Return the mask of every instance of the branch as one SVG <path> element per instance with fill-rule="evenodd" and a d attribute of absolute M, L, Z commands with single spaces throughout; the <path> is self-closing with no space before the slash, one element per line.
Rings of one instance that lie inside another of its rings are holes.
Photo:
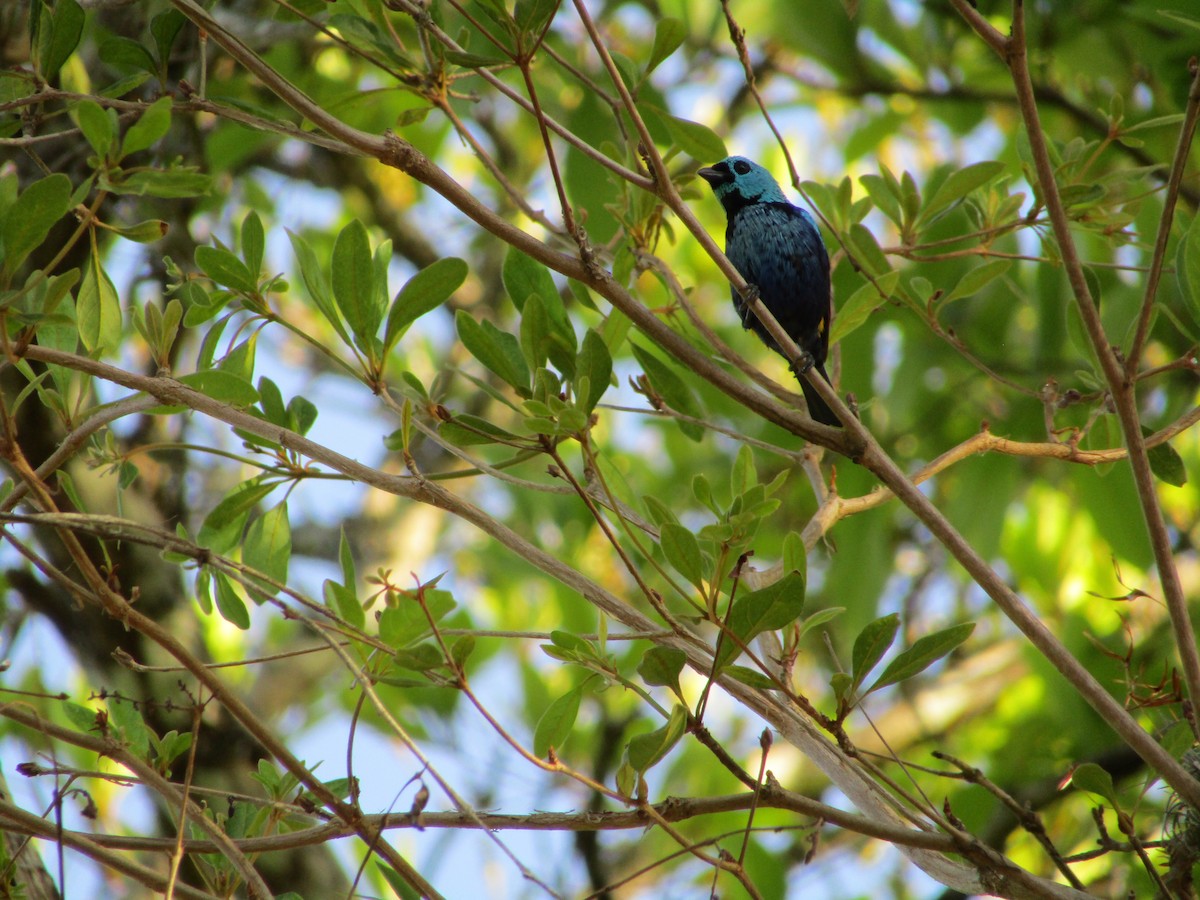
<path fill-rule="evenodd" d="M 558 272 L 583 283 L 628 315 L 638 328 L 692 370 L 751 411 L 793 433 L 863 461 L 937 535 L 972 574 L 1113 727 L 1190 802 L 1200 801 L 1200 787 L 1174 762 L 1067 652 L 893 463 L 823 382 L 813 382 L 835 409 L 849 420 L 844 433 L 814 425 L 811 420 L 752 391 L 711 362 L 597 267 L 554 250 L 494 214 L 411 145 L 392 134 L 379 137 L 349 127 L 324 110 L 283 78 L 190 0 L 172 0 L 175 5 L 297 112 L 352 148 L 403 171 L 443 196 L 483 228 Z M 649 622 L 622 602 L 459 498 L 430 482 L 390 476 L 392 491 L 443 508 L 469 521 L 549 574 L 582 593 L 589 600 L 636 630 L 648 630 Z M 777 726 L 788 739 L 804 749 L 865 813 L 893 821 L 894 814 L 874 783 L 797 712 L 732 681 L 722 681 L 726 690 Z M 168 379 L 147 379 L 135 386 L 128 374 L 107 366 L 102 376 L 134 388 L 172 396 L 174 404 L 182 404 L 258 433 L 265 423 L 218 404 Z M 644 147 L 655 175 L 654 188 L 735 285 L 745 285 L 679 196 L 652 141 Z M 980 874 L 936 855 L 913 856 L 925 867 L 950 883 L 979 887 Z M 712 661 L 699 641 L 675 637 L 663 641 L 684 648 L 692 667 L 705 672 Z M 299 436 L 270 427 L 270 438 L 297 452 L 309 452 Z M 385 477 L 321 447 L 319 453 L 340 458 L 347 472 L 352 468 L 366 473 L 371 484 Z M 77 368 L 104 366 L 63 354 L 53 360 Z M 607 56 L 584 6 L 576 4 L 603 58 Z M 626 89 L 621 97 L 637 126 L 643 124 Z M 606 63 L 619 90 L 624 87 L 610 57 Z M 26 355 L 48 359 L 50 350 L 30 347 Z M 993 859 L 979 865 L 1008 865 Z"/>
<path fill-rule="evenodd" d="M 1070 223 L 1058 189 L 1054 169 L 1041 125 L 1028 64 L 1023 0 L 1014 0 L 1012 34 L 1006 43 L 1004 57 L 1010 69 L 1030 145 L 1038 182 L 1079 311 L 1113 398 L 1121 424 L 1138 495 L 1172 623 L 1188 695 L 1193 705 L 1200 703 L 1200 653 L 1173 555 L 1169 533 L 1159 505 L 1136 405 L 1135 381 L 1118 359 L 1104 331 L 1099 312 L 1088 287 L 1081 260 L 1070 231 Z M 992 29 L 981 30 L 980 17 L 962 0 L 955 0 L 955 5 L 981 36 L 990 41 Z M 1189 787 L 1184 796 L 1193 806 L 1200 797 L 1200 785 L 1188 776 Z M 1163 770 L 1139 750 L 1140 754 L 1156 769 Z M 1186 775 L 1180 767 L 1177 774 Z"/>
<path fill-rule="evenodd" d="M 1143 348 L 1147 339 L 1159 282 L 1163 268 L 1175 210 L 1182 181 L 1200 114 L 1200 67 L 1194 57 L 1190 64 L 1193 72 L 1193 78 L 1186 105 L 1185 114 L 1169 176 L 1150 269 L 1148 274 L 1143 302 L 1136 333 L 1125 361 L 1126 377 L 1132 379 L 1136 374 Z"/>
<path fill-rule="evenodd" d="M 26 357 L 69 367 L 135 390 L 146 391 L 163 404 L 188 407 L 239 429 L 266 437 L 288 450 L 323 463 L 369 486 L 441 508 L 472 524 L 550 576 L 556 578 L 633 631 L 654 632 L 654 624 L 632 606 L 439 485 L 416 477 L 399 476 L 375 470 L 296 434 L 214 400 L 173 379 L 127 372 L 102 362 L 31 344 L 25 351 Z M 785 701 L 722 676 L 719 682 L 724 690 L 776 728 L 784 738 L 802 750 L 867 816 L 894 827 L 903 827 L 888 798 L 857 764 L 821 734 L 811 722 Z M 130 626 L 146 634 L 187 667 L 271 754 L 319 796 L 344 821 L 359 824 L 355 831 L 368 841 L 375 835 L 337 799 L 326 800 L 327 793 L 243 703 L 166 631 L 125 604 L 120 613 Z M 945 884 L 977 892 L 983 883 L 975 870 L 950 861 L 938 852 L 910 846 L 905 852 Z M 699 638 L 674 633 L 659 642 L 685 651 L 690 667 L 705 675 L 712 668 L 710 649 Z M 1016 868 L 998 856 L 986 865 L 1007 870 Z M 972 844 L 970 836 L 960 835 L 955 845 Z M 1013 893 L 1009 896 L 1044 896 L 1040 894 Z"/>

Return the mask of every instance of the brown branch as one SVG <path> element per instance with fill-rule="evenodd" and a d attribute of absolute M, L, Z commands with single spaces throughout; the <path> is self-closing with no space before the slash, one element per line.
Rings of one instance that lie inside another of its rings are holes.
<path fill-rule="evenodd" d="M 725 373 L 633 299 L 605 273 L 551 249 L 483 207 L 467 191 L 413 147 L 390 134 L 380 138 L 346 126 L 309 99 L 224 29 L 190 0 L 173 0 L 174 6 L 198 24 L 287 103 L 319 127 L 360 151 L 402 170 L 435 190 L 484 228 L 564 275 L 580 280 L 631 317 L 638 328 L 712 384 L 758 414 L 803 437 L 816 440 L 865 463 L 923 520 L 997 601 L 1123 738 L 1158 769 L 1189 801 L 1200 800 L 1200 787 L 1172 760 L 1068 653 L 1035 617 L 1031 626 L 1025 606 L 911 483 L 854 419 L 842 434 L 813 425 L 809 419 L 755 394 Z M 804 719 L 732 681 L 724 686 L 741 702 L 779 723 L 786 736 L 805 748 L 862 809 L 887 815 L 877 796 L 878 788 L 847 760 L 836 755 Z M 546 555 L 482 513 L 424 481 L 407 493 L 456 513 L 558 577 L 586 583 L 578 573 L 542 558 Z M 645 147 L 660 195 L 735 284 L 739 277 L 681 201 L 652 142 Z M 929 858 L 922 861 L 948 883 L 979 885 L 978 875 L 944 859 Z M 196 408 L 208 399 L 176 387 L 155 386 Z M 596 604 L 610 600 L 588 585 L 585 596 Z M 706 658 L 689 645 L 689 663 L 702 666 Z M 627 91 L 622 96 L 636 124 L 642 124 Z M 831 389 L 825 389 L 842 414 L 847 412 Z M 608 57 L 607 63 L 620 89 L 620 76 Z M 215 414 L 225 421 L 236 412 L 226 409 Z M 631 614 L 618 605 L 622 622 Z M 577 5 L 586 23 L 591 23 L 586 11 Z M 1028 874 L 1018 872 L 1011 877 L 1024 880 Z M 297 436 L 287 434 L 283 439 L 294 443 Z"/>
<path fill-rule="evenodd" d="M 357 809 L 345 803 L 314 775 L 218 675 L 193 655 L 176 634 L 141 612 L 109 585 L 108 580 L 98 571 L 71 528 L 56 528 L 57 533 L 86 583 L 77 588 L 77 595 L 94 603 L 106 614 L 150 639 L 186 667 L 189 671 L 257 742 L 292 774 L 322 803 L 347 822 L 356 823 L 362 817 Z M 6 423 L 3 448 L 5 458 L 34 491 L 35 505 L 52 513 L 58 512 L 52 497 L 36 476 L 13 440 L 12 429 L 5 409 Z M 415 888 L 432 897 L 440 896 L 410 864 L 391 847 L 385 844 L 378 848 L 383 857 Z M 266 886 L 251 865 L 245 877 L 254 892 L 262 896 L 269 896 Z M 360 831 L 361 836 L 370 843 L 375 837 Z M 235 856 L 230 862 L 238 864 Z"/>
<path fill-rule="evenodd" d="M 106 836 L 60 829 L 54 823 L 35 815 L 4 799 L 0 799 L 0 820 L 3 824 L 3 830 L 39 837 L 65 846 L 81 853 L 108 869 L 126 876 L 156 891 L 165 891 L 168 879 L 160 872 L 140 865 L 111 850 L 106 844 Z M 221 900 L 217 895 L 197 889 L 185 884 L 176 884 L 175 895 L 188 900 Z M 154 849 L 166 850 L 165 846 Z M 213 852 L 217 849 L 214 843 Z"/>
<path fill-rule="evenodd" d="M 1159 282 L 1163 269 L 1176 205 L 1200 113 L 1200 66 L 1193 57 L 1191 64 L 1193 77 L 1186 104 L 1184 120 L 1182 124 L 1167 184 L 1167 189 L 1156 238 L 1155 245 L 1136 333 L 1125 360 L 1126 377 L 1132 379 L 1136 373 L 1144 346 L 1147 339 Z"/>
<path fill-rule="evenodd" d="M 187 809 L 187 816 L 195 825 L 208 834 L 216 852 L 222 854 L 245 881 L 252 897 L 270 898 L 272 894 L 245 854 L 195 802 L 185 798 L 178 788 L 118 741 L 109 737 L 95 737 L 52 724 L 23 704 L 8 703 L 0 705 L 0 715 L 17 722 L 41 734 L 79 746 L 111 759 L 133 772 L 142 783 L 172 805 Z"/>
<path fill-rule="evenodd" d="M 415 828 L 455 830 L 604 832 L 643 829 L 653 822 L 648 812 L 641 809 L 615 811 L 545 812 L 517 815 L 495 813 L 423 812 L 418 823 L 407 813 L 363 815 L 363 824 L 375 830 L 411 829 Z M 955 843 L 948 835 L 896 826 L 821 803 L 779 787 L 768 777 L 757 801 L 758 808 L 769 808 L 794 812 L 866 836 L 896 844 L 955 853 Z M 304 829 L 268 836 L 241 838 L 233 841 L 244 854 L 260 854 L 308 847 L 355 835 L 355 831 L 344 823 L 336 821 Z M 739 794 L 699 798 L 670 798 L 651 806 L 656 817 L 675 824 L 708 815 L 748 810 L 756 803 L 753 791 Z M 87 837 L 100 849 L 169 853 L 176 839 L 67 831 L 63 834 Z M 184 838 L 183 849 L 188 854 L 221 852 L 214 840 Z M 34 830 L 26 818 L 14 824 L 20 831 L 45 836 L 44 828 L 54 829 L 53 823 L 31 815 L 41 826 Z M 0 800 L 0 819 L 10 815 L 10 805 Z"/>
<path fill-rule="evenodd" d="M 1158 500 L 1137 410 L 1135 385 L 1132 374 L 1127 374 L 1104 331 L 1096 304 L 1090 292 L 1057 185 L 1054 168 L 1041 124 L 1027 59 L 1024 0 L 1014 0 L 1012 34 L 1004 45 L 1004 57 L 1010 69 L 1024 123 L 1042 196 L 1062 257 L 1075 300 L 1114 401 L 1129 454 L 1130 465 L 1172 623 L 1187 691 L 1193 705 L 1200 703 L 1200 653 L 1173 555 L 1170 537 Z M 979 28 L 980 17 L 961 0 L 954 4 L 986 41 L 990 39 L 990 31 Z M 1190 804 L 1200 800 L 1200 786 L 1189 775 L 1186 796 Z M 1143 754 L 1152 767 L 1162 771 L 1159 765 Z M 1167 755 L 1155 744 L 1158 755 Z M 1181 768 L 1176 774 L 1187 775 Z"/>

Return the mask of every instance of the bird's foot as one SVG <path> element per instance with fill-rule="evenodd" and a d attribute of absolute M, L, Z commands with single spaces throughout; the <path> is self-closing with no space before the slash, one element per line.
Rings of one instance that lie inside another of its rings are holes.
<path fill-rule="evenodd" d="M 793 364 L 795 372 L 799 375 L 806 373 L 814 367 L 816 363 L 815 357 L 809 352 L 805 350 L 801 350 Z"/>
<path fill-rule="evenodd" d="M 751 304 L 760 297 L 760 290 L 757 285 L 748 283 L 746 289 L 740 293 L 743 301 L 747 306 Z"/>

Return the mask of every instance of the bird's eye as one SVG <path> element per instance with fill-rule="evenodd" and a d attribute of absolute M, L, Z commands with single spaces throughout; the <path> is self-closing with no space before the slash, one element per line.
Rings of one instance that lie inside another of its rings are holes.
<path fill-rule="evenodd" d="M 743 160 L 740 160 L 734 163 L 734 170 L 737 174 L 742 175 L 748 174 L 751 169 L 750 164 Z"/>

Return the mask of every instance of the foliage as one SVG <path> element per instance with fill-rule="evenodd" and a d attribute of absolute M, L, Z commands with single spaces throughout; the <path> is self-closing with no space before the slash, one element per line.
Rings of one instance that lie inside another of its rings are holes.
<path fill-rule="evenodd" d="M 6 675 L 0 721 L 6 767 L 0 822 L 22 883 L 63 878 L 73 886 L 108 870 L 136 891 L 192 896 L 473 896 L 486 863 L 506 873 L 493 895 L 611 896 L 629 884 L 649 896 L 928 895 L 943 888 L 1008 896 L 1190 896 L 1199 787 L 1192 753 L 1200 663 L 1187 600 L 1198 595 L 1196 346 L 1200 341 L 1200 186 L 1192 140 L 1200 107 L 1196 14 L 1184 0 L 1048 5 L 786 2 L 409 0 L 223 4 L 39 1 L 1 15 L 11 64 L 0 75 L 0 307 L 5 342 L 0 407 Z M 744 331 L 728 301 L 728 281 L 745 288 L 718 249 L 724 214 L 694 172 L 732 151 L 758 159 L 816 213 L 834 264 L 833 430 L 810 421 L 786 366 Z M 127 796 L 151 799 L 154 817 L 128 813 Z M 352 861 L 329 846 L 352 837 Z"/>

